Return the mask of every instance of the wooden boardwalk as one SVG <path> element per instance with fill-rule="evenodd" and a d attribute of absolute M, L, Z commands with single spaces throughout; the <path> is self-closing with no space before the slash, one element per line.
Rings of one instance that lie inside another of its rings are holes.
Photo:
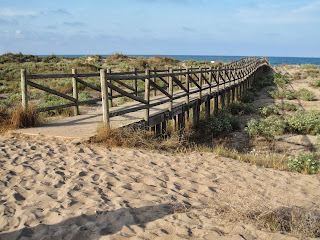
<path fill-rule="evenodd" d="M 194 123 L 198 122 L 202 103 L 206 118 L 211 115 L 220 107 L 220 109 L 239 98 L 241 95 L 261 73 L 264 68 L 269 66 L 267 59 L 263 58 L 257 59 L 249 58 L 244 61 L 235 62 L 227 67 L 220 69 L 183 69 L 178 72 L 173 72 L 171 69 L 164 73 L 160 71 L 154 72 L 153 76 L 147 70 L 144 75 L 137 77 L 137 71 L 134 75 L 129 73 L 110 75 L 104 80 L 102 71 L 100 74 L 101 83 L 102 88 L 105 87 L 107 99 L 103 96 L 103 89 L 95 89 L 102 91 L 102 99 L 95 99 L 96 102 L 87 113 L 50 122 L 37 127 L 17 130 L 18 132 L 26 134 L 64 137 L 73 138 L 89 138 L 95 135 L 99 124 L 103 124 L 112 128 L 118 128 L 133 124 L 140 123 L 148 126 L 156 132 L 165 131 L 166 125 L 168 120 L 174 120 L 177 129 L 183 128 L 185 123 L 185 119 L 191 117 Z M 59 75 L 28 75 L 22 70 L 22 94 L 24 107 L 28 107 L 27 102 L 27 85 L 43 90 L 62 97 L 64 95 L 38 85 L 30 81 L 29 79 L 56 77 Z M 122 79 L 127 81 L 132 77 L 132 81 L 142 80 L 145 84 L 144 99 L 138 99 L 137 88 L 133 88 L 120 82 Z M 134 101 L 128 102 L 116 107 L 110 107 L 110 98 L 112 99 L 114 95 L 111 90 L 117 91 L 121 96 L 132 97 Z M 78 79 L 81 83 L 85 82 L 77 77 L 81 74 L 75 76 L 76 71 L 73 71 L 73 75 L 64 76 L 64 77 L 72 77 L 75 87 Z M 157 90 L 162 94 L 151 97 L 150 90 L 150 85 L 154 86 L 153 90 Z M 76 114 L 79 107 L 80 103 L 75 101 L 67 106 L 61 107 L 67 107 L 74 106 Z M 168 84 L 163 87 L 157 85 L 156 77 Z M 135 90 L 135 94 L 129 93 L 124 87 Z M 177 83 L 176 88 L 180 87 L 180 90 L 173 91 L 173 83 Z M 77 99 L 77 90 L 74 89 L 73 99 Z M 122 88 L 115 86 L 112 80 L 122 85 Z M 40 109 L 40 111 L 54 109 L 54 107 Z M 148 82 L 153 79 L 153 83 Z M 72 96 L 67 98 L 72 100 Z M 145 80 L 147 77 L 149 81 Z M 191 111 L 193 115 L 190 116 Z"/>

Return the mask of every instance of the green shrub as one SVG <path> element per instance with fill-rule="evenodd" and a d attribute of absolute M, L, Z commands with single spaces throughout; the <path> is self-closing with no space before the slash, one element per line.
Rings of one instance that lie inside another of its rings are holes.
<path fill-rule="evenodd" d="M 283 75 L 280 73 L 275 73 L 274 76 L 274 83 L 279 87 L 280 87 L 284 89 L 286 86 L 286 84 L 292 82 L 292 79 L 287 75 Z"/>
<path fill-rule="evenodd" d="M 310 86 L 313 87 L 320 87 L 320 79 L 316 79 L 318 80 L 315 80 L 309 83 Z"/>
<path fill-rule="evenodd" d="M 255 91 L 259 91 L 263 88 L 265 87 L 274 85 L 274 75 L 272 74 L 266 74 L 264 75 L 263 75 L 253 82 L 253 88 Z"/>
<path fill-rule="evenodd" d="M 241 96 L 239 100 L 244 103 L 249 103 L 254 101 L 255 99 L 255 93 L 253 91 L 249 90 L 247 90 L 247 92 L 246 90 L 242 96 Z"/>
<path fill-rule="evenodd" d="M 315 135 L 319 133 L 320 133 L 320 111 L 312 110 L 314 111 L 298 111 L 295 115 L 291 116 L 287 116 L 284 120 L 286 125 L 287 132 L 293 132 L 301 134 L 310 134 Z"/>
<path fill-rule="evenodd" d="M 291 100 L 296 99 L 299 97 L 299 92 L 292 90 L 285 90 L 281 91 L 275 90 L 273 90 L 268 92 L 270 96 L 270 97 L 274 98 L 285 99 Z"/>
<path fill-rule="evenodd" d="M 318 160 L 316 155 L 312 153 L 302 152 L 302 151 L 296 156 L 289 156 L 288 161 L 288 166 L 290 170 L 300 172 L 304 172 L 309 174 L 313 174 L 318 172 L 319 168 L 319 160 Z"/>
<path fill-rule="evenodd" d="M 279 113 L 279 108 L 275 105 L 269 105 L 265 107 L 259 109 L 258 112 L 259 114 L 266 117 L 270 115 L 278 115 Z"/>
<path fill-rule="evenodd" d="M 289 111 L 297 111 L 297 106 L 295 104 L 291 103 L 277 103 L 276 106 L 278 109 Z"/>
<path fill-rule="evenodd" d="M 238 119 L 234 116 L 227 110 L 221 110 L 218 112 L 218 116 L 212 116 L 207 120 L 201 120 L 196 128 L 196 132 L 197 131 L 199 136 L 201 137 L 205 136 L 216 137 L 224 136 L 233 131 L 239 128 L 239 126 Z"/>
<path fill-rule="evenodd" d="M 268 140 L 273 140 L 275 136 L 284 132 L 285 126 L 284 122 L 272 116 L 265 119 L 258 120 L 256 119 L 252 119 L 247 122 L 247 127 L 245 128 L 245 132 L 247 132 L 250 137 L 255 137 L 262 136 L 266 138 Z"/>
<path fill-rule="evenodd" d="M 230 113 L 233 115 L 240 115 L 252 113 L 254 109 L 253 108 L 253 104 L 237 103 L 231 103 L 229 106 Z"/>
<path fill-rule="evenodd" d="M 311 101 L 315 98 L 315 94 L 313 92 L 308 90 L 309 89 L 303 88 L 299 90 L 299 96 L 305 101 Z"/>

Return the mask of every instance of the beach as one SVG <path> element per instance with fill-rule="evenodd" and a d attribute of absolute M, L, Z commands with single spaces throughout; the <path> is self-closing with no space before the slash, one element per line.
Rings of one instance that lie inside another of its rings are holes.
<path fill-rule="evenodd" d="M 320 192 L 317 191 L 320 181 L 319 175 L 306 175 L 264 168 L 230 159 L 217 156 L 213 153 L 197 152 L 185 154 L 173 154 L 147 150 L 116 148 L 108 148 L 70 139 L 52 138 L 41 136 L 26 136 L 9 133 L 0 137 L 0 190 L 1 195 L 0 218 L 0 240 L 19 239 L 299 239 L 282 232 L 271 232 L 264 229 L 257 219 L 248 220 L 248 216 L 281 208 L 296 208 L 311 212 L 320 207 Z"/>

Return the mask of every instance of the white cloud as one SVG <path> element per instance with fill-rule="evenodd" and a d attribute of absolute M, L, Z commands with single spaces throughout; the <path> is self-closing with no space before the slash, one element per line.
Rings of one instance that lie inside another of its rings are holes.
<path fill-rule="evenodd" d="M 33 16 L 37 14 L 37 12 L 33 10 L 25 10 L 15 9 L 5 8 L 1 8 L 0 11 L 0 16 L 8 17 L 27 16 Z"/>

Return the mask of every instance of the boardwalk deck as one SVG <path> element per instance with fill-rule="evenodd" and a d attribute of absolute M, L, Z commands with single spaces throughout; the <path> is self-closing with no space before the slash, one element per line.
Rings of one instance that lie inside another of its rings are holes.
<path fill-rule="evenodd" d="M 102 102 L 97 103 L 91 110 L 84 114 L 46 123 L 34 128 L 17 130 L 21 133 L 76 138 L 90 138 L 96 134 L 97 126 L 103 123 L 106 127 L 117 128 L 141 122 L 147 127 L 159 132 L 160 128 L 165 131 L 167 121 L 174 119 L 178 129 L 183 128 L 186 116 L 192 108 L 194 124 L 198 121 L 201 109 L 200 106 L 204 103 L 205 116 L 208 117 L 218 108 L 218 101 L 221 109 L 243 93 L 261 73 L 264 67 L 269 67 L 269 63 L 266 58 L 245 58 L 236 62 L 228 64 L 223 69 L 195 68 L 192 72 L 185 68 L 184 72 L 173 72 L 171 68 L 165 74 L 161 69 L 158 73 L 150 74 L 150 70 L 146 70 L 144 75 L 129 75 L 133 72 L 111 74 L 111 70 L 107 73 L 104 69 L 100 73 L 88 74 L 77 74 L 74 69 L 72 74 L 48 75 L 27 75 L 24 69 L 21 76 L 22 102 L 24 109 L 28 108 L 27 100 L 27 85 L 34 87 L 69 100 L 72 104 L 37 109 L 40 111 L 47 111 L 51 109 L 69 106 L 74 106 L 77 115 L 79 105 L 87 102 L 78 102 L 78 95 L 77 82 L 85 82 L 77 77 L 86 76 L 100 76 L 101 84 L 101 88 L 98 89 L 90 84 L 84 84 L 97 91 L 101 90 L 102 98 Z M 74 89 L 72 97 L 36 83 L 29 80 L 42 78 L 65 77 L 72 77 Z M 133 93 L 129 92 L 114 84 L 117 83 L 132 91 L 133 88 L 120 81 L 136 81 L 139 79 L 144 81 L 145 86 L 144 95 L 144 99 Z M 117 107 L 110 107 L 109 102 L 112 95 L 112 91 L 116 91 L 122 96 L 128 97 L 134 100 Z M 150 86 L 158 89 L 163 94 L 151 97 L 150 90 Z M 152 80 L 158 78 L 167 84 L 164 88 L 157 85 L 156 81 Z M 174 84 L 182 90 L 173 91 Z M 182 77 L 185 77 L 185 82 L 181 82 Z"/>
<path fill-rule="evenodd" d="M 43 124 L 37 127 L 16 130 L 20 133 L 32 135 L 38 135 L 53 136 L 71 138 L 89 138 L 95 135 L 98 125 L 102 123 L 102 109 L 101 102 L 98 102 L 90 111 L 84 114 L 58 120 Z M 110 118 L 112 128 L 117 128 L 144 121 L 144 110 L 140 110 L 135 112 L 131 112 L 123 115 Z M 168 113 L 168 102 L 160 105 L 150 108 L 150 118 L 158 116 L 166 112 Z M 111 108 L 110 114 L 115 114 L 116 112 L 142 105 L 140 102 L 128 102 L 120 106 Z M 185 97 L 174 100 L 173 108 L 176 109 L 185 104 Z M 160 102 L 166 99 L 165 95 L 160 95 L 155 97 L 151 98 L 151 104 L 154 103 Z M 196 101 L 198 98 L 198 93 L 190 94 L 190 102 Z M 175 96 L 183 95 L 185 93 L 181 90 L 175 93 Z M 208 96 L 209 90 L 205 90 L 202 94 L 204 98 Z M 196 88 L 193 88 L 189 91 L 196 90 Z"/>

